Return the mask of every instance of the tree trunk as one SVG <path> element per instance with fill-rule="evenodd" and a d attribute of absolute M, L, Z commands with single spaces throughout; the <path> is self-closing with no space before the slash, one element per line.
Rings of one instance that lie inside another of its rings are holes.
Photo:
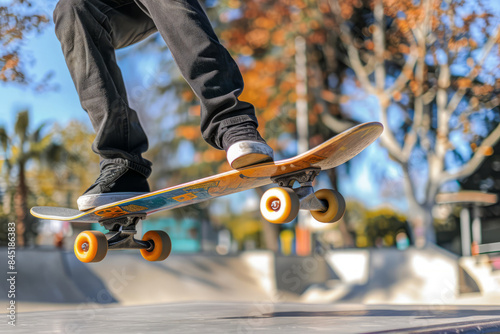
<path fill-rule="evenodd" d="M 436 244 L 436 238 L 434 226 L 433 224 L 434 220 L 432 214 L 432 209 L 427 205 L 418 205 L 414 204 L 410 206 L 408 218 L 412 230 L 411 233 L 412 233 L 411 237 L 415 246 L 419 248 L 425 247 L 430 244 Z"/>
<path fill-rule="evenodd" d="M 403 171 L 403 175 L 405 195 L 408 201 L 409 210 L 408 215 L 408 219 L 411 229 L 411 238 L 416 247 L 423 247 L 431 243 L 435 244 L 436 240 L 435 232 L 433 222 L 432 209 L 435 201 L 428 200 L 423 204 L 419 203 L 415 194 L 416 191 L 410 176 L 408 168 L 408 164 L 405 163 L 401 165 Z M 434 196 L 435 198 L 435 194 L 431 195 Z"/>
<path fill-rule="evenodd" d="M 424 246 L 426 246 L 430 244 L 435 244 L 437 243 L 437 239 L 436 232 L 434 226 L 434 218 L 432 212 L 432 205 L 431 207 L 430 205 L 425 208 L 424 212 L 425 236 Z"/>
<path fill-rule="evenodd" d="M 22 247 L 26 245 L 26 236 L 28 227 L 28 219 L 27 196 L 27 189 L 25 175 L 25 167 L 23 163 L 19 163 L 18 168 L 19 168 L 18 185 L 17 185 L 14 197 L 14 210 L 16 217 L 16 225 L 17 245 Z"/>

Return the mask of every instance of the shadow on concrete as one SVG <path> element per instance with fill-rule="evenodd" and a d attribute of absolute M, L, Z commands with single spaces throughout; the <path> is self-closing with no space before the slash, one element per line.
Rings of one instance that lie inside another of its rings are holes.
<path fill-rule="evenodd" d="M 331 311 L 297 311 L 275 312 L 267 313 L 257 316 L 229 317 L 220 319 L 232 320 L 237 319 L 277 318 L 286 317 L 294 318 L 315 317 L 411 317 L 425 320 L 432 319 L 443 319 L 458 318 L 462 319 L 467 317 L 482 316 L 499 316 L 499 310 L 486 310 L 464 309 L 457 310 L 452 308 L 447 308 L 439 307 L 435 308 L 431 307 L 423 307 L 423 310 L 398 310 L 390 309 L 368 310 Z"/>

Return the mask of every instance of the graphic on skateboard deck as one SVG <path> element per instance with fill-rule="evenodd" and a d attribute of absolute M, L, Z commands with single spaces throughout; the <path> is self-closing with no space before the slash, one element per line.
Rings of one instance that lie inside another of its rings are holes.
<path fill-rule="evenodd" d="M 383 126 L 375 121 L 353 127 L 302 154 L 291 158 L 230 171 L 102 206 L 83 212 L 74 209 L 54 207 L 32 207 L 31 212 L 36 218 L 77 222 L 98 222 L 109 231 L 106 235 L 97 231 L 84 231 L 77 238 L 74 245 L 76 257 L 83 262 L 97 262 L 104 258 L 108 249 L 117 249 L 138 248 L 146 259 L 152 261 L 160 261 L 169 256 L 172 241 L 164 231 L 149 231 L 143 236 L 143 240 L 137 240 L 133 237 L 136 232 L 135 226 L 148 215 L 160 211 L 172 209 L 201 202 L 213 198 L 263 186 L 276 182 L 278 186 L 265 192 L 261 199 L 260 210 L 265 219 L 273 223 L 283 223 L 292 221 L 297 215 L 299 209 L 309 210 L 315 219 L 321 222 L 335 222 L 341 218 L 345 210 L 345 200 L 336 190 L 324 189 L 314 192 L 312 183 L 320 171 L 336 167 L 351 159 L 376 140 L 383 131 Z M 299 183 L 300 187 L 291 189 L 295 182 Z"/>

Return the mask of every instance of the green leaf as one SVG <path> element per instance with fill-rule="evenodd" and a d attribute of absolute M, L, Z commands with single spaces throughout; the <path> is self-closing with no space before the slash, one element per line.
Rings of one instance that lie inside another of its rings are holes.
<path fill-rule="evenodd" d="M 42 123 L 30 136 L 30 141 L 35 142 L 41 141 L 40 140 L 41 132 L 42 132 L 46 125 L 46 123 Z"/>
<path fill-rule="evenodd" d="M 9 144 L 9 138 L 7 132 L 4 127 L 0 127 L 0 145 L 1 145 L 4 152 L 7 153 L 7 151 Z"/>
<path fill-rule="evenodd" d="M 28 135 L 29 119 L 29 115 L 27 110 L 23 110 L 25 111 L 20 111 L 17 115 L 17 117 L 15 125 L 15 132 L 21 141 L 21 146 L 26 140 Z"/>

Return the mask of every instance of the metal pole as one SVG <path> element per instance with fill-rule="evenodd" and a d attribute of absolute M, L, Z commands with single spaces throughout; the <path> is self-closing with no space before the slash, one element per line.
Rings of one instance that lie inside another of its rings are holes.
<path fill-rule="evenodd" d="M 300 36 L 295 38 L 295 57 L 296 87 L 296 92 L 297 98 L 296 103 L 297 117 L 296 115 L 297 138 L 297 146 L 298 154 L 304 153 L 309 149 L 308 116 L 307 93 L 307 70 L 306 47 L 306 42 L 304 38 Z M 297 219 L 298 219 L 296 233 L 297 249 L 296 247 L 297 255 L 301 255 L 303 256 L 311 254 L 311 238 L 307 224 L 309 217 L 309 213 L 305 211 L 300 210 Z"/>
<path fill-rule="evenodd" d="M 474 205 L 473 211 L 472 232 L 472 240 L 478 245 L 482 244 L 481 225 L 481 220 L 480 216 L 479 207 L 475 206 Z"/>
<path fill-rule="evenodd" d="M 464 207 L 461 211 L 460 215 L 461 233 L 462 255 L 465 256 L 470 256 L 471 254 L 471 243 L 470 220 L 470 213 L 468 208 Z"/>
<path fill-rule="evenodd" d="M 297 99 L 296 103 L 297 115 L 296 120 L 298 140 L 298 154 L 303 153 L 309 149 L 308 144 L 309 139 L 308 128 L 308 117 L 307 94 L 307 76 L 306 43 L 304 38 L 300 36 L 295 38 L 295 47 L 296 51 L 295 56 L 295 67 L 297 83 L 296 84 L 296 89 Z"/>

